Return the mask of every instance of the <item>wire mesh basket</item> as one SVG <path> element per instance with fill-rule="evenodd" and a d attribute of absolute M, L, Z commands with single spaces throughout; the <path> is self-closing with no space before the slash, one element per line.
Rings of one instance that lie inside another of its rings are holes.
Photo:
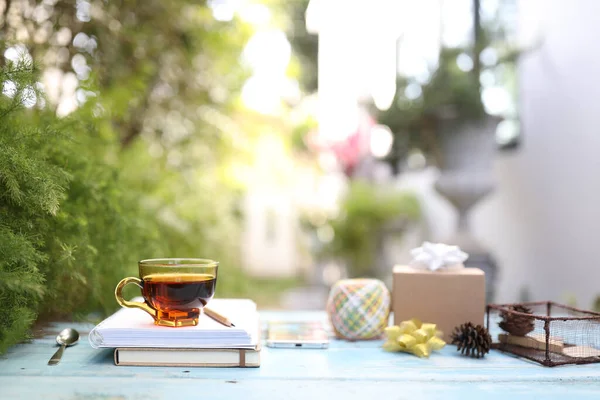
<path fill-rule="evenodd" d="M 600 362 L 600 313 L 583 310 L 553 302 L 530 302 L 510 304 L 491 304 L 487 306 L 487 328 L 492 333 L 500 331 L 498 335 L 493 335 L 493 341 L 492 348 L 537 362 L 548 367 L 569 364 L 584 364 Z"/>

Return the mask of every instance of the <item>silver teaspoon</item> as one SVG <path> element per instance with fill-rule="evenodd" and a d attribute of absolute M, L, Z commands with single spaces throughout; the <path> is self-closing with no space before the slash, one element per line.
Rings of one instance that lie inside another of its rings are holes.
<path fill-rule="evenodd" d="M 70 346 L 76 343 L 79 339 L 79 333 L 74 329 L 70 328 L 66 328 L 58 334 L 56 338 L 56 342 L 61 346 L 55 353 L 49 361 L 47 365 L 55 365 L 59 363 L 63 353 L 65 347 Z"/>

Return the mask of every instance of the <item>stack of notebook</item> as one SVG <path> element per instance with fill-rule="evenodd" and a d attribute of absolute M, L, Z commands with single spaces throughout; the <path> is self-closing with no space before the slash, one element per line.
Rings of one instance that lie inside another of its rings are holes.
<path fill-rule="evenodd" d="M 89 334 L 90 345 L 95 348 L 114 348 L 114 361 L 116 365 L 167 366 L 244 367 L 256 367 L 260 366 L 259 316 L 254 301 L 243 299 L 214 299 L 209 303 L 210 309 L 229 319 L 235 326 L 229 327 L 202 313 L 197 326 L 172 328 L 153 325 L 153 320 L 147 313 L 139 309 L 123 308 L 100 323 Z M 141 298 L 134 301 L 143 301 Z"/>

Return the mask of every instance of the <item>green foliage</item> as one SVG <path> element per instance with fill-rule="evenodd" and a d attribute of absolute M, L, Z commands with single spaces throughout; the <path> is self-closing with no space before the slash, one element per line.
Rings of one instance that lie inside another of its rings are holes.
<path fill-rule="evenodd" d="M 0 212 L 0 300 L 4 306 L 0 320 L 0 353 L 16 341 L 25 337 L 28 329 L 40 313 L 46 318 L 71 315 L 76 310 L 81 312 L 96 310 L 108 311 L 116 276 L 121 275 L 126 271 L 126 266 L 135 267 L 136 260 L 149 243 L 148 232 L 136 224 L 149 218 L 135 211 L 135 201 L 120 182 L 118 170 L 114 166 L 106 165 L 92 149 L 101 144 L 91 136 L 86 136 L 92 126 L 73 117 L 59 121 L 51 112 L 33 109 L 24 111 L 22 101 L 37 84 L 36 70 L 30 65 L 9 63 L 0 73 L 0 83 L 13 82 L 17 88 L 12 98 L 0 96 Z M 155 236 L 153 244 L 159 243 Z"/>
<path fill-rule="evenodd" d="M 11 98 L 0 94 L 0 294 L 4 312 L 0 317 L 0 352 L 27 336 L 27 331 L 35 321 L 59 318 L 84 318 L 92 311 L 105 315 L 118 309 L 113 290 L 120 278 L 137 274 L 136 261 L 148 257 L 212 257 L 220 262 L 217 296 L 249 296 L 254 288 L 254 281 L 243 274 L 239 265 L 240 192 L 227 177 L 227 169 L 244 145 L 242 129 L 230 118 L 238 109 L 236 99 L 247 72 L 239 65 L 239 56 L 251 32 L 238 18 L 228 22 L 216 21 L 204 1 L 127 0 L 119 3 L 89 0 L 89 8 L 81 1 L 44 2 L 8 1 L 4 15 L 12 15 L 0 25 L 0 36 L 9 44 L 23 46 L 38 63 L 42 73 L 51 68 L 57 74 L 50 84 L 77 77 L 78 109 L 64 118 L 57 118 L 56 113 L 64 114 L 56 97 L 47 96 L 44 107 L 24 108 L 21 100 L 37 88 L 37 70 L 30 65 L 8 63 L 0 56 L 0 88 L 8 81 L 16 83 L 16 93 Z"/>
<path fill-rule="evenodd" d="M 49 127 L 34 127 L 22 123 L 22 116 L 16 113 L 22 106 L 22 100 L 29 95 L 35 86 L 34 66 L 29 63 L 9 64 L 0 71 L 0 85 L 10 81 L 14 87 L 12 98 L 0 96 L 0 255 L 0 302 L 4 311 L 0 314 L 0 353 L 17 340 L 26 336 L 27 330 L 36 316 L 36 308 L 44 293 L 44 276 L 40 269 L 41 264 L 49 261 L 49 257 L 42 249 L 49 226 L 48 221 L 58 212 L 59 204 L 64 198 L 69 179 L 68 173 L 52 162 L 47 150 L 60 143 L 61 137 Z"/>
<path fill-rule="evenodd" d="M 37 82 L 36 70 L 30 65 L 9 63 L 0 74 L 0 86 L 9 81 L 17 84 L 13 97 L 0 96 L 0 265 L 0 298 L 4 311 L 0 317 L 0 352 L 27 336 L 27 331 L 37 318 L 47 319 L 80 316 L 99 310 L 103 316 L 115 311 L 114 288 L 120 278 L 137 274 L 136 262 L 142 258 L 199 256 L 215 258 L 221 262 L 219 296 L 248 293 L 251 283 L 244 279 L 237 264 L 237 238 L 231 236 L 237 231 L 236 198 L 227 186 L 220 186 L 217 171 L 203 170 L 194 165 L 171 170 L 165 166 L 166 158 L 157 159 L 149 155 L 146 142 L 137 141 L 112 163 L 106 161 L 121 148 L 116 137 L 103 138 L 99 131 L 104 121 L 93 118 L 86 107 L 64 119 L 57 119 L 51 110 L 24 109 L 22 99 Z"/>
<path fill-rule="evenodd" d="M 308 116 L 297 124 L 293 129 L 290 136 L 290 142 L 291 148 L 295 151 L 299 153 L 307 153 L 311 151 L 308 147 L 307 140 L 311 132 L 317 129 L 318 125 L 317 121 L 312 117 Z"/>
<path fill-rule="evenodd" d="M 420 205 L 418 199 L 411 193 L 394 191 L 359 181 L 352 181 L 341 202 L 340 211 L 337 216 L 321 222 L 316 228 L 329 225 L 333 231 L 333 239 L 324 245 L 321 251 L 321 256 L 337 258 L 346 262 L 350 276 L 355 277 L 373 275 L 380 240 L 386 229 L 393 224 L 417 220 L 420 216 Z M 310 226 L 308 218 L 304 223 Z"/>
<path fill-rule="evenodd" d="M 190 142 L 186 148 L 181 148 L 179 154 L 183 161 L 178 166 L 169 166 L 169 153 L 158 156 L 150 156 L 148 148 L 153 142 L 138 141 L 124 151 L 123 157 L 120 161 L 123 171 L 124 186 L 129 188 L 136 196 L 139 204 L 147 217 L 141 230 L 152 232 L 160 242 L 159 246 L 147 248 L 142 258 L 161 257 L 197 257 L 217 259 L 220 263 L 219 269 L 218 296 L 241 295 L 247 288 L 239 266 L 239 245 L 238 238 L 240 214 L 237 208 L 241 193 L 235 192 L 221 175 L 219 163 L 214 160 L 204 160 L 196 155 L 199 148 L 208 151 L 204 143 Z"/>
<path fill-rule="evenodd" d="M 314 93 L 318 87 L 318 35 L 307 32 L 305 15 L 310 0 L 295 0 L 291 2 L 283 2 L 276 0 L 265 0 L 273 9 L 279 10 L 285 20 L 282 24 L 289 42 L 293 50 L 292 55 L 299 64 L 300 68 L 299 78 L 300 88 L 307 93 Z"/>
<path fill-rule="evenodd" d="M 478 78 L 471 73 L 462 71 L 458 67 L 456 59 L 464 50 L 443 48 L 440 53 L 438 67 L 432 71 L 431 79 L 426 84 L 419 84 L 416 79 L 401 77 L 397 79 L 397 88 L 395 97 L 391 107 L 379 113 L 377 118 L 380 123 L 388 126 L 396 136 L 389 161 L 396 162 L 405 157 L 407 152 L 414 148 L 418 148 L 435 159 L 438 151 L 437 125 L 447 119 L 462 121 L 475 120 L 482 118 L 486 115 L 480 93 Z M 421 88 L 421 95 L 413 99 L 406 96 L 406 88 L 410 85 Z"/>
<path fill-rule="evenodd" d="M 414 149 L 419 149 L 436 165 L 441 166 L 443 158 L 440 152 L 439 136 L 440 132 L 439 126 L 450 121 L 456 126 L 487 117 L 482 98 L 480 79 L 482 72 L 492 73 L 497 81 L 516 92 L 516 85 L 511 81 L 510 72 L 524 51 L 511 45 L 508 32 L 512 27 L 506 26 L 505 12 L 510 13 L 511 5 L 507 4 L 498 7 L 496 16 L 485 21 L 474 16 L 479 13 L 479 2 L 475 0 L 473 21 L 474 43 L 470 46 L 463 48 L 441 47 L 437 62 L 430 70 L 430 78 L 425 81 L 410 77 L 398 77 L 395 97 L 390 108 L 384 111 L 375 110 L 379 122 L 389 127 L 394 134 L 394 142 L 392 150 L 387 159 L 394 168 Z M 457 60 L 460 55 L 472 59 L 473 67 L 468 71 L 464 71 L 459 68 Z M 498 55 L 496 61 L 483 65 L 480 59 L 484 50 L 489 50 Z M 415 96 L 407 97 L 406 90 L 410 85 Z M 517 115 L 504 115 L 503 117 L 516 119 Z"/>
<path fill-rule="evenodd" d="M 147 217 L 141 221 L 140 232 L 152 235 L 159 242 L 146 248 L 139 258 L 158 257 L 201 257 L 218 259 L 220 263 L 218 295 L 223 296 L 243 293 L 245 286 L 239 266 L 238 237 L 240 216 L 237 207 L 240 194 L 226 178 L 224 171 L 238 152 L 240 129 L 231 118 L 237 108 L 235 96 L 248 72 L 240 66 L 239 56 L 252 31 L 238 19 L 226 22 L 216 20 L 204 1 L 129 0 L 118 4 L 92 0 L 92 6 L 101 10 L 102 18 L 92 18 L 84 24 L 67 24 L 74 33 L 80 31 L 96 41 L 98 47 L 90 51 L 84 48 L 75 49 L 85 57 L 92 70 L 91 78 L 80 83 L 97 96 L 87 104 L 87 118 L 98 115 L 99 123 L 97 134 L 110 142 L 101 156 L 110 161 L 118 170 L 129 197 L 135 197 L 131 210 L 140 209 Z M 66 11 L 76 21 L 76 8 Z M 53 15 L 59 23 L 66 17 Z"/>
<path fill-rule="evenodd" d="M 67 122 L 60 121 L 59 129 L 73 133 L 77 138 L 53 150 L 55 162 L 69 170 L 72 176 L 66 197 L 56 217 L 50 221 L 50 234 L 45 241 L 44 252 L 50 255 L 50 262 L 45 264 L 43 270 L 47 281 L 46 292 L 40 311 L 45 318 L 70 315 L 75 311 L 82 313 L 93 311 L 101 311 L 106 314 L 114 310 L 114 288 L 119 278 L 136 273 L 136 261 L 144 257 L 160 254 L 161 244 L 150 215 L 140 209 L 136 193 L 127 187 L 121 173 L 117 167 L 103 162 L 101 154 L 93 149 L 103 149 L 106 144 L 92 135 L 87 136 L 82 132 L 93 133 L 93 125 L 78 120 L 74 117 Z"/>

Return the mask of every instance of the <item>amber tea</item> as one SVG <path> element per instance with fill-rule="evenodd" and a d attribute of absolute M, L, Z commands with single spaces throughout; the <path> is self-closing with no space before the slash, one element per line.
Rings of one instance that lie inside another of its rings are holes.
<path fill-rule="evenodd" d="M 140 278 L 134 277 L 129 277 L 120 281 L 115 291 L 115 297 L 122 307 L 139 308 L 145 311 L 153 317 L 156 325 L 175 327 L 197 325 L 201 311 L 214 296 L 216 288 L 218 263 L 212 260 L 198 259 L 153 259 L 139 261 L 139 268 Z M 144 303 L 128 301 L 122 298 L 122 288 L 131 282 L 141 288 L 144 301 Z"/>
<path fill-rule="evenodd" d="M 159 313 L 159 317 L 166 318 L 171 318 L 179 316 L 183 316 L 189 318 L 198 318 L 200 311 L 212 298 L 214 294 L 216 285 L 216 279 L 214 276 L 205 274 L 158 274 L 143 277 L 143 287 L 142 292 L 144 297 L 150 304 Z"/>

